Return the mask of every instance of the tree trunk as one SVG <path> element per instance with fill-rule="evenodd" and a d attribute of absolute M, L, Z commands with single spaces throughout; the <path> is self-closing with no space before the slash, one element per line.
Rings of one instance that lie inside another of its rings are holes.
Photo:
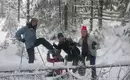
<path fill-rule="evenodd" d="M 74 13 L 75 15 L 74 10 L 74 6 L 75 4 L 73 2 L 72 7 L 72 24 L 74 27 L 74 17 L 75 19 Z"/>
<path fill-rule="evenodd" d="M 74 8 L 74 18 L 75 16 L 74 20 L 75 28 L 77 26 L 76 23 L 76 6 Z M 74 5 L 76 5 L 76 4 L 76 0 L 75 1 Z"/>
<path fill-rule="evenodd" d="M 64 20 L 65 30 L 67 30 L 68 24 L 68 8 L 67 3 L 64 8 Z"/>
<path fill-rule="evenodd" d="M 91 14 L 90 23 L 90 31 L 92 31 L 93 27 L 93 0 L 91 0 L 91 12 L 90 16 Z"/>
<path fill-rule="evenodd" d="M 99 29 L 103 28 L 102 27 L 102 14 L 103 4 L 103 0 L 99 0 L 99 10 L 98 8 L 99 12 L 98 10 L 99 22 Z"/>
<path fill-rule="evenodd" d="M 105 68 L 118 67 L 127 67 L 128 66 L 129 68 L 130 64 L 128 63 L 122 63 L 118 64 L 114 63 L 116 64 L 108 64 L 104 65 L 106 64 L 102 65 L 88 65 L 83 67 L 87 69 L 94 68 Z M 45 71 L 49 69 L 51 70 L 64 69 L 75 69 L 76 67 L 76 69 L 80 67 L 81 66 L 64 66 L 60 67 L 61 66 L 57 67 L 51 67 L 41 68 L 37 70 L 40 71 Z M 12 68 L 10 69 L 0 71 L 0 73 L 7 73 L 8 71 L 8 73 L 17 71 L 15 68 L 17 66 L 12 66 Z M 26 72 L 35 71 L 35 70 L 32 66 L 32 68 L 27 69 L 29 68 L 25 69 L 27 68 L 22 68 L 18 71 L 20 72 Z"/>
<path fill-rule="evenodd" d="M 61 1 L 59 0 L 59 22 L 61 28 Z"/>
<path fill-rule="evenodd" d="M 20 0 L 18 0 L 18 20 L 20 23 Z"/>
<path fill-rule="evenodd" d="M 115 2 L 110 0 L 110 11 L 114 10 L 113 9 L 112 5 L 113 7 L 113 4 L 111 3 Z"/>
<path fill-rule="evenodd" d="M 30 15 L 29 11 L 30 13 L 30 0 L 27 0 L 27 22 L 29 22 Z"/>
<path fill-rule="evenodd" d="M 6 16 L 4 14 L 4 3 L 5 2 L 1 1 L 1 17 L 2 17 Z"/>

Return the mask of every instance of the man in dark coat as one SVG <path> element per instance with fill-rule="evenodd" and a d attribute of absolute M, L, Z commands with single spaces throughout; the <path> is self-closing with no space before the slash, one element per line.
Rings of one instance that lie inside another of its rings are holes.
<path fill-rule="evenodd" d="M 72 65 L 77 66 L 78 65 L 78 61 L 80 58 L 80 50 L 76 47 L 76 43 L 70 38 L 65 38 L 63 34 L 62 33 L 58 33 L 58 36 L 57 34 L 59 42 L 57 46 L 54 42 L 53 46 L 57 49 L 60 50 L 65 50 L 63 51 L 67 53 L 67 56 L 65 57 L 67 61 L 73 61 Z M 76 72 L 78 70 L 74 69 L 73 68 L 73 72 Z"/>

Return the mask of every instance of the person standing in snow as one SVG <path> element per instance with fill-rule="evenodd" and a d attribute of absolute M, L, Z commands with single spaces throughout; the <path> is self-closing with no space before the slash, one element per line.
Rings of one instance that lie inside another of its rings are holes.
<path fill-rule="evenodd" d="M 70 38 L 65 38 L 63 34 L 62 33 L 58 33 L 57 37 L 58 37 L 59 42 L 57 46 L 54 42 L 53 45 L 56 49 L 61 50 L 63 49 L 65 53 L 66 51 L 67 55 L 66 57 L 65 57 L 67 61 L 73 61 L 72 65 L 77 66 L 78 64 L 78 62 L 80 58 L 79 59 L 80 55 L 80 50 L 76 47 L 76 43 Z M 77 70 L 78 69 L 73 69 L 73 72 L 76 72 Z"/>
<path fill-rule="evenodd" d="M 37 40 L 36 36 L 36 32 L 38 21 L 38 19 L 36 18 L 32 18 L 30 22 L 27 23 L 27 25 L 21 28 L 16 32 L 15 36 L 18 41 L 25 43 L 26 48 L 28 55 L 29 59 L 28 63 L 34 63 L 35 56 L 34 53 L 34 47 L 39 46 L 41 44 L 49 50 L 49 52 L 53 54 L 54 56 L 55 52 L 52 45 L 46 40 L 43 38 L 38 38 Z"/>
<path fill-rule="evenodd" d="M 83 62 L 85 66 L 85 57 L 87 57 L 87 60 L 90 60 L 90 65 L 95 65 L 96 59 L 96 55 L 97 45 L 98 45 L 93 36 L 89 34 L 88 33 L 86 26 L 82 26 L 81 33 L 82 36 L 81 37 L 79 41 L 79 45 L 81 46 L 82 52 Z M 92 68 L 92 80 L 95 80 L 96 76 L 96 68 Z"/>

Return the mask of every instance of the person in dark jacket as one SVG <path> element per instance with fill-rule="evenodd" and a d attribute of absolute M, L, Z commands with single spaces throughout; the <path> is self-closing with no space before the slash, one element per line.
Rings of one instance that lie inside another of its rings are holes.
<path fill-rule="evenodd" d="M 77 47 L 75 42 L 70 38 L 65 38 L 63 34 L 62 33 L 58 33 L 57 37 L 58 37 L 59 42 L 57 46 L 54 42 L 53 45 L 54 47 L 59 50 L 64 50 L 67 54 L 67 56 L 65 57 L 67 61 L 73 61 L 72 65 L 76 66 L 77 64 L 78 66 L 78 61 L 80 58 L 80 51 Z M 73 68 L 73 72 L 76 72 L 78 70 L 74 69 Z"/>
<path fill-rule="evenodd" d="M 36 18 L 32 18 L 30 22 L 27 23 L 27 25 L 19 29 L 16 33 L 16 35 L 15 35 L 17 40 L 21 42 L 25 43 L 25 44 L 29 58 L 29 62 L 28 60 L 29 63 L 34 63 L 34 57 L 35 59 L 34 51 L 34 47 L 39 46 L 41 44 L 48 49 L 50 53 L 55 54 L 55 52 L 52 45 L 46 40 L 43 38 L 38 38 L 37 40 L 36 36 L 36 32 L 38 21 L 38 19 Z"/>
<path fill-rule="evenodd" d="M 81 33 L 82 36 L 81 37 L 79 41 L 79 45 L 81 46 L 82 50 L 83 63 L 85 64 L 85 57 L 87 57 L 87 60 L 90 60 L 90 65 L 95 65 L 96 59 L 96 51 L 98 48 L 98 44 L 96 40 L 96 39 L 93 38 L 95 37 L 89 34 L 88 33 L 86 26 L 82 26 Z M 92 80 L 95 80 L 96 74 L 96 68 L 92 68 Z"/>

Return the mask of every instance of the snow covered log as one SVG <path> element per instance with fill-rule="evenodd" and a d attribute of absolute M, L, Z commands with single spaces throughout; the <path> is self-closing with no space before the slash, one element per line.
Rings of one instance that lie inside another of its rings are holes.
<path fill-rule="evenodd" d="M 29 72 L 42 71 L 50 70 L 63 69 L 71 69 L 78 68 L 81 66 L 51 66 L 53 67 L 39 68 L 40 69 L 32 68 L 29 69 L 28 67 L 27 69 L 25 68 L 19 70 L 15 69 L 17 70 L 13 69 L 12 69 L 8 70 L 10 69 L 6 70 L 0 70 L 0 73 L 7 73 L 20 72 Z M 92 65 L 88 65 L 83 68 L 89 69 L 92 68 L 103 68 L 116 67 L 123 67 L 130 66 L 130 62 L 129 64 L 125 63 L 127 64 L 122 63 L 120 64 L 106 64 Z"/>
<path fill-rule="evenodd" d="M 0 74 L 0 77 L 4 77 L 15 76 L 20 76 L 27 75 L 25 76 L 30 75 L 45 75 L 47 73 L 43 72 L 36 72 L 32 73 L 14 73 L 10 74 L 4 73 L 5 74 Z"/>

